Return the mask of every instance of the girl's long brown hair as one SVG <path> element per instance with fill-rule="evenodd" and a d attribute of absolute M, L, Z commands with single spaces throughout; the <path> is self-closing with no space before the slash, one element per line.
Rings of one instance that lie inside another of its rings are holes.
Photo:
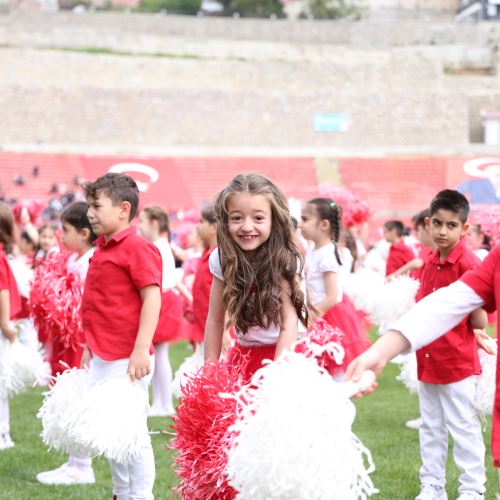
<path fill-rule="evenodd" d="M 283 278 L 289 285 L 291 301 L 302 323 L 307 326 L 308 318 L 304 295 L 300 289 L 297 278 L 303 266 L 303 259 L 294 239 L 294 232 L 286 198 L 280 189 L 270 180 L 258 173 L 239 174 L 217 195 L 214 208 L 217 220 L 217 238 L 222 270 L 224 279 L 223 304 L 229 318 L 228 324 L 234 326 L 239 332 L 244 333 L 254 326 L 268 329 L 273 324 L 278 325 L 280 321 L 282 282 Z M 247 193 L 266 196 L 270 204 L 272 216 L 270 238 L 253 252 L 244 252 L 232 239 L 229 234 L 227 205 L 230 198 L 239 193 Z"/>
<path fill-rule="evenodd" d="M 6 253 L 12 253 L 12 246 L 15 242 L 14 221 L 13 213 L 11 209 L 6 203 L 0 202 L 0 242 L 3 246 Z"/>

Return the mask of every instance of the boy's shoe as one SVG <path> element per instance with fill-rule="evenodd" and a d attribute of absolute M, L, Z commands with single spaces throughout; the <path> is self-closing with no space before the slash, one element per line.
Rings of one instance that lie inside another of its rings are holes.
<path fill-rule="evenodd" d="M 424 484 L 419 494 L 414 500 L 447 500 L 447 495 L 446 491 L 443 487 L 435 486 L 427 484 Z"/>
<path fill-rule="evenodd" d="M 458 500 L 484 500 L 484 495 L 476 492 L 474 491 L 462 491 L 457 499 Z"/>
<path fill-rule="evenodd" d="M 16 445 L 15 444 L 12 440 L 10 433 L 5 433 L 0 436 L 0 450 L 3 450 L 12 448 Z"/>
<path fill-rule="evenodd" d="M 407 421 L 405 424 L 406 427 L 412 429 L 418 430 L 423 424 L 423 420 L 420 416 L 419 418 Z"/>
<path fill-rule="evenodd" d="M 92 468 L 90 467 L 83 469 L 71 466 L 67 462 L 61 466 L 53 470 L 39 473 L 36 478 L 40 483 L 50 485 L 61 485 L 84 484 L 91 484 L 95 483 L 95 476 Z"/>

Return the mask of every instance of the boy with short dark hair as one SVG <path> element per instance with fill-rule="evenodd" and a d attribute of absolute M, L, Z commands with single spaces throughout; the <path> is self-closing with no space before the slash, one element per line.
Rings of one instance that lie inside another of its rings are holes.
<path fill-rule="evenodd" d="M 404 226 L 402 222 L 398 220 L 390 220 L 385 223 L 383 229 L 383 236 L 387 242 L 391 243 L 389 254 L 386 264 L 386 276 L 391 275 L 397 271 L 406 264 L 414 259 L 415 256 L 411 248 L 404 243 L 403 236 Z"/>
<path fill-rule="evenodd" d="M 147 433 L 148 386 L 151 378 L 153 359 L 152 340 L 158 321 L 161 304 L 161 289 L 162 269 L 160 253 L 154 245 L 138 235 L 135 228 L 129 226 L 137 211 L 139 199 L 137 184 L 129 177 L 121 174 L 109 173 L 84 186 L 88 207 L 88 217 L 93 230 L 99 237 L 96 241 L 96 251 L 91 261 L 85 285 L 82 308 L 86 342 L 92 357 L 89 367 L 89 374 L 93 382 L 129 374 L 131 380 L 137 380 L 144 393 L 144 432 Z M 134 499 L 153 499 L 153 489 L 155 470 L 153 450 L 150 443 L 127 463 L 122 464 L 110 460 L 114 496 L 117 500 Z"/>
<path fill-rule="evenodd" d="M 460 472 L 459 499 L 483 499 L 485 479 L 484 457 L 485 451 L 480 423 L 472 402 L 476 378 L 481 372 L 473 326 L 482 327 L 486 325 L 484 310 L 479 309 L 451 330 L 446 335 L 417 351 L 417 371 L 419 382 L 419 401 L 423 423 L 419 430 L 422 465 L 420 471 L 421 491 L 415 500 L 446 500 L 445 481 L 449 431 L 454 441 L 454 460 Z M 462 239 L 468 229 L 467 219 L 469 211 L 469 205 L 465 197 L 457 191 L 445 190 L 438 193 L 431 203 L 429 216 L 425 221 L 430 235 L 437 249 L 426 261 L 420 276 L 421 286 L 417 296 L 417 302 L 439 288 L 445 287 L 459 279 L 465 272 L 474 268 L 480 261 L 466 246 Z"/>

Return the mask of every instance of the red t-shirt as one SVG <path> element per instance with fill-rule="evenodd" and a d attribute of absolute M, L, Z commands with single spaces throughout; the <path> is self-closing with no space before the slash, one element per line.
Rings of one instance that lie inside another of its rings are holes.
<path fill-rule="evenodd" d="M 488 312 L 492 312 L 500 308 L 500 245 L 496 245 L 481 264 L 478 265 L 474 270 L 467 273 L 460 279 L 470 287 L 483 299 L 485 303 L 484 307 Z M 495 467 L 500 467 L 500 355 L 497 359 L 496 380 L 496 386 L 492 420 L 493 424 L 492 433 L 492 453 Z M 500 314 L 497 320 L 497 331 L 500 331 Z"/>
<path fill-rule="evenodd" d="M 397 243 L 391 245 L 386 265 L 386 276 L 388 276 L 396 271 L 415 258 L 415 256 L 411 248 L 405 244 L 402 239 Z"/>
<path fill-rule="evenodd" d="M 139 290 L 150 285 L 155 285 L 161 288 L 162 272 L 161 256 L 156 246 L 137 235 L 135 227 L 129 227 L 116 235 L 106 244 L 103 236 L 96 240 L 96 250 L 91 260 L 86 280 L 82 303 L 83 320 L 86 342 L 91 352 L 108 361 L 116 360 L 130 357 L 133 349 L 138 331 L 142 302 Z"/>
<path fill-rule="evenodd" d="M 209 257 L 214 248 L 205 248 L 199 260 L 195 278 L 192 289 L 193 303 L 193 322 L 191 336 L 191 340 L 203 342 L 205 326 L 208 314 L 211 285 L 213 280 L 213 276 L 209 268 Z"/>
<path fill-rule="evenodd" d="M 450 331 L 443 336 L 421 349 L 417 350 L 417 369 L 418 379 L 424 382 L 436 384 L 448 384 L 462 380 L 472 375 L 481 374 L 481 368 L 477 353 L 477 345 L 474 334 L 467 317 Z M 439 288 L 445 287 L 458 280 L 466 272 L 476 267 L 480 262 L 477 256 L 460 241 L 450 253 L 444 261 L 440 259 L 439 250 L 433 253 L 427 260 L 420 276 L 421 286 L 417 296 L 417 302 Z"/>
<path fill-rule="evenodd" d="M 0 245 L 0 290 L 9 290 L 10 310 L 10 319 L 14 319 L 21 310 L 21 299 L 17 284 L 11 269 L 6 255 L 1 244 Z"/>

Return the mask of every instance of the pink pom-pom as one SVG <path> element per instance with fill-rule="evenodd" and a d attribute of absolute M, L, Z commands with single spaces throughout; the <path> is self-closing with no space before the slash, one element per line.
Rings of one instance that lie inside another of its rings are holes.
<path fill-rule="evenodd" d="M 493 246 L 500 242 L 500 207 L 496 205 L 478 206 L 473 206 L 474 215 L 473 219 L 474 223 L 479 225 L 481 229 L 491 240 L 492 247 Z"/>
<path fill-rule="evenodd" d="M 231 360 L 206 363 L 182 388 L 182 394 L 176 415 L 173 419 L 173 429 L 177 432 L 170 446 L 178 452 L 175 458 L 175 468 L 181 480 L 176 490 L 184 499 L 229 500 L 234 499 L 237 493 L 228 483 L 226 472 L 228 450 L 235 435 L 227 430 L 235 422 L 237 401 L 223 394 L 235 394 L 242 386 L 241 365 Z M 242 364 L 246 360 L 240 360 Z"/>
<path fill-rule="evenodd" d="M 320 195 L 330 198 L 336 202 L 342 209 L 342 222 L 347 227 L 352 227 L 367 221 L 371 215 L 372 212 L 366 202 L 362 200 L 356 195 L 346 188 L 333 186 L 331 183 L 321 183 L 318 188 Z"/>
<path fill-rule="evenodd" d="M 67 271 L 67 260 L 71 254 L 65 252 L 50 255 L 36 270 L 29 297 L 31 315 L 39 333 L 40 341 L 45 342 L 51 338 L 57 338 L 65 348 L 75 349 L 83 343 L 83 324 L 81 312 L 81 307 L 83 291 L 83 281 L 80 275 Z"/>
<path fill-rule="evenodd" d="M 304 354 L 308 358 L 315 357 L 318 364 L 333 376 L 341 372 L 342 368 L 342 362 L 344 355 L 344 351 L 341 345 L 341 340 L 344 335 L 339 329 L 333 327 L 323 319 L 319 318 L 314 321 L 308 329 L 306 335 L 301 339 L 297 341 L 294 348 L 295 352 Z M 316 349 L 315 346 L 320 346 L 322 349 Z"/>

